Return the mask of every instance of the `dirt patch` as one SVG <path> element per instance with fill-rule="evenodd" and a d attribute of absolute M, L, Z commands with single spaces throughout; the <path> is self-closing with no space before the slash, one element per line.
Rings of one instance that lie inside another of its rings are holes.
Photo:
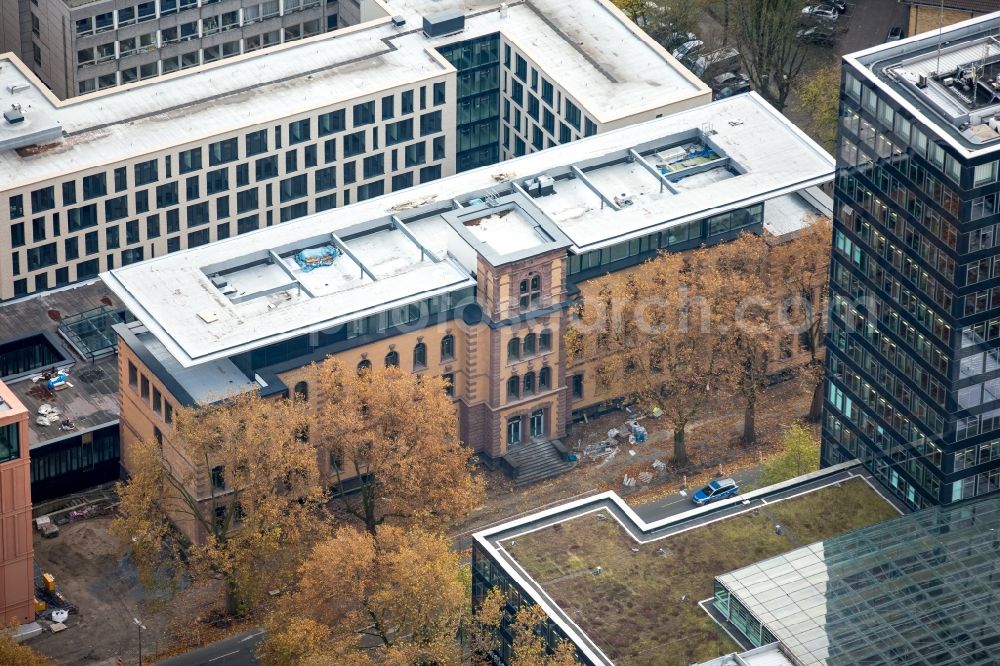
<path fill-rule="evenodd" d="M 62 526 L 56 539 L 44 539 L 35 534 L 35 558 L 42 570 L 55 576 L 59 590 L 78 610 L 66 623 L 68 630 L 58 634 L 44 634 L 30 643 L 33 648 L 49 656 L 58 664 L 85 664 L 120 657 L 127 663 L 136 663 L 138 655 L 138 630 L 132 619 L 138 616 L 147 628 L 142 637 L 144 659 L 177 645 L 179 628 L 188 626 L 193 618 L 207 616 L 210 610 L 218 605 L 218 591 L 214 586 L 183 592 L 172 600 L 165 594 L 147 591 L 139 581 L 135 570 L 123 555 L 119 543 L 108 533 L 111 517 L 98 517 Z"/>

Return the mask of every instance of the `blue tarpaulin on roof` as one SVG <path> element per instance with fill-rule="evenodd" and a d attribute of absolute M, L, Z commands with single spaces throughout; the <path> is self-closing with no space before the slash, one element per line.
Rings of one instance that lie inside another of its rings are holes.
<path fill-rule="evenodd" d="M 328 245 L 317 248 L 311 248 L 303 250 L 294 255 L 294 259 L 303 271 L 308 272 L 320 267 L 331 266 L 340 253 L 338 249 L 331 245 Z"/>

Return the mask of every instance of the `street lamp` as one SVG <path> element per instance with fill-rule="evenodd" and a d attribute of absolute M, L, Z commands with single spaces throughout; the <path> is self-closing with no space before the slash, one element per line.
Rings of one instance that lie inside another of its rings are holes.
<path fill-rule="evenodd" d="M 134 624 L 137 626 L 138 632 L 138 649 L 139 647 L 138 665 L 142 666 L 142 633 L 146 628 L 138 618 L 134 617 L 133 620 Z"/>

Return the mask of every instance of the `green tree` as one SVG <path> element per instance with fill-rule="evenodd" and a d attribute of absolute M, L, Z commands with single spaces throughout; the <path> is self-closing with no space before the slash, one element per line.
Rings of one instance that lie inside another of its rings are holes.
<path fill-rule="evenodd" d="M 819 469 L 820 459 L 820 443 L 811 430 L 795 422 L 786 432 L 783 438 L 783 450 L 781 454 L 767 460 L 763 464 L 763 472 L 760 479 L 760 485 L 771 485 Z"/>
<path fill-rule="evenodd" d="M 814 139 L 830 152 L 835 150 L 838 121 L 839 119 L 839 103 L 838 96 L 832 92 L 838 90 L 841 78 L 841 70 L 839 61 L 820 68 L 809 76 L 798 90 L 801 107 L 809 116 L 808 130 Z"/>

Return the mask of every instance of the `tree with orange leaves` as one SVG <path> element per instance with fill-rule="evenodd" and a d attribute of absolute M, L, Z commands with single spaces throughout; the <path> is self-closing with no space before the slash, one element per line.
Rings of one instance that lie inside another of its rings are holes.
<path fill-rule="evenodd" d="M 326 495 L 318 474 L 315 447 L 301 439 L 308 417 L 301 400 L 265 399 L 250 390 L 203 407 L 178 409 L 174 422 L 177 438 L 169 441 L 139 441 L 129 447 L 129 479 L 118 484 L 119 513 L 110 530 L 126 544 L 145 584 L 153 584 L 165 569 L 198 581 L 213 579 L 223 582 L 228 613 L 241 613 L 267 592 L 287 582 L 309 547 L 326 534 Z M 193 543 L 174 526 L 174 521 L 193 523 L 202 537 Z"/>
<path fill-rule="evenodd" d="M 456 410 L 446 391 L 445 381 L 439 377 L 414 375 L 394 367 L 374 367 L 360 372 L 331 357 L 313 367 L 313 381 L 321 407 L 314 416 L 316 442 L 340 462 L 332 471 L 335 492 L 345 510 L 360 520 L 373 536 L 382 524 L 411 525 L 418 524 L 425 528 L 442 527 L 466 515 L 483 501 L 483 483 L 470 459 L 472 452 L 458 439 Z M 348 493 L 345 483 L 348 469 L 356 473 L 357 493 Z"/>

